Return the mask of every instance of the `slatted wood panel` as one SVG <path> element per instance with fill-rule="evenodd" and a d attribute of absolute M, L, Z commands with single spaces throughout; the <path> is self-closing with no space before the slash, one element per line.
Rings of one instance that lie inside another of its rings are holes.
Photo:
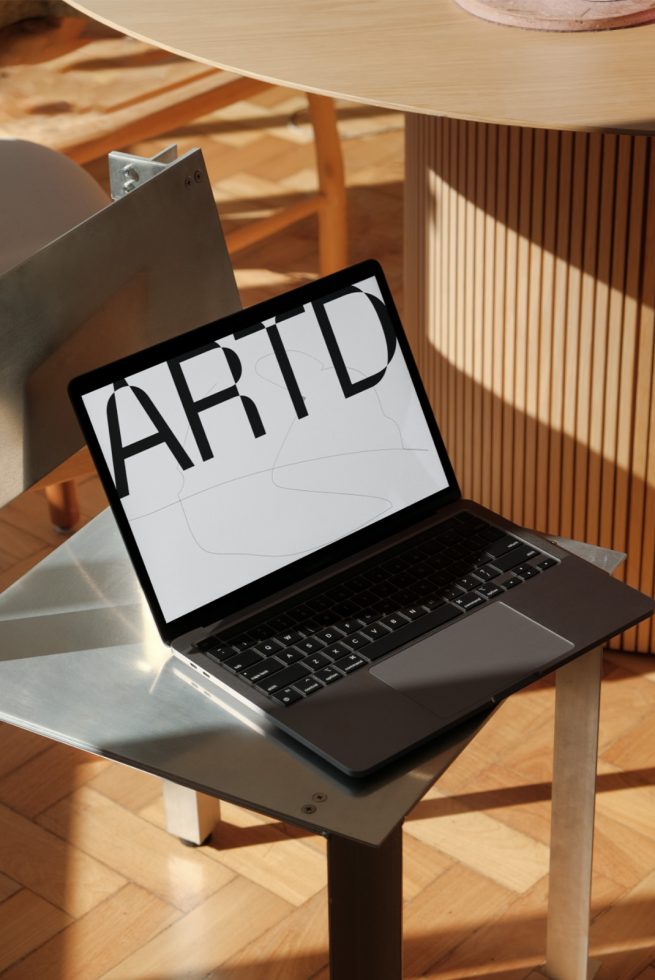
<path fill-rule="evenodd" d="M 406 225 L 406 288 L 409 325 L 421 370 L 465 494 L 518 522 L 629 552 L 624 574 L 629 583 L 652 595 L 655 585 L 655 394 L 653 390 L 655 269 L 655 154 L 652 137 L 563 133 L 409 116 L 407 125 L 408 177 L 419 188 L 415 200 L 410 197 Z M 655 625 L 646 622 L 612 643 L 626 650 L 652 651 L 655 647 Z M 426 256 L 430 274 L 421 293 L 417 271 Z M 431 213 L 424 234 L 417 234 L 419 212 Z"/>

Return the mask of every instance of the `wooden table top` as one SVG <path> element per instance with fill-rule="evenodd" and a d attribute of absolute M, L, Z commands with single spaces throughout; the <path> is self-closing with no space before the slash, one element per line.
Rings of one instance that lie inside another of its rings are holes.
<path fill-rule="evenodd" d="M 534 32 L 491 24 L 471 16 L 449 0 L 180 0 L 73 0 L 73 5 L 93 17 L 130 34 L 193 59 L 294 88 L 402 110 L 483 121 L 564 129 L 651 132 L 655 130 L 655 25 L 590 34 Z"/>

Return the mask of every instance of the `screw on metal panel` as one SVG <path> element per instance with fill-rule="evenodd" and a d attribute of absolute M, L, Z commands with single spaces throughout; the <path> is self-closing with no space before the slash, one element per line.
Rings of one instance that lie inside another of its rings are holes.
<path fill-rule="evenodd" d="M 190 187 L 192 183 L 192 178 L 189 176 L 187 176 L 184 181 L 184 183 L 186 187 Z"/>
<path fill-rule="evenodd" d="M 316 812 L 316 807 L 311 804 L 306 804 L 301 807 L 301 812 L 304 814 L 312 814 Z"/>
<path fill-rule="evenodd" d="M 323 792 L 317 792 L 312 795 L 312 800 L 319 803 L 327 801 L 327 794 Z"/>
<path fill-rule="evenodd" d="M 202 175 L 201 171 L 197 170 L 194 173 L 194 178 L 197 184 L 198 183 L 202 180 Z"/>
<path fill-rule="evenodd" d="M 139 172 L 135 167 L 131 165 L 127 165 L 121 170 L 127 182 L 128 181 L 135 181 L 135 182 L 139 180 Z"/>

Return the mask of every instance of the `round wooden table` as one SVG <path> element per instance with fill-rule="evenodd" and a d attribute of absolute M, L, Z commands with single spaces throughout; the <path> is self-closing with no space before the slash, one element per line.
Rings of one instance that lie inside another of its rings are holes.
<path fill-rule="evenodd" d="M 655 25 L 589 34 L 539 33 L 495 25 L 469 15 L 450 0 L 338 0 L 185 0 L 75 0 L 74 6 L 120 30 L 186 56 L 243 74 L 313 92 L 406 111 L 405 318 L 416 356 L 465 494 L 523 524 L 627 551 L 626 579 L 651 594 L 655 584 L 655 317 L 655 156 L 651 134 L 655 129 Z M 652 650 L 655 636 L 647 622 L 623 637 L 624 649 Z"/>

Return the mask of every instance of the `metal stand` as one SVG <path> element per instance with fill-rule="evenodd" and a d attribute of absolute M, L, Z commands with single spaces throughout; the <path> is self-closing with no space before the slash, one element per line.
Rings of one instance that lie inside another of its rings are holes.
<path fill-rule="evenodd" d="M 328 867 L 330 980 L 402 980 L 402 823 L 397 826 L 380 846 L 374 848 L 333 834 L 328 837 Z"/>
<path fill-rule="evenodd" d="M 179 838 L 185 843 L 192 845 L 201 845 L 209 839 L 215 826 L 220 819 L 220 801 L 215 798 L 199 793 L 167 780 L 163 780 L 163 793 L 166 827 L 170 834 Z"/>

